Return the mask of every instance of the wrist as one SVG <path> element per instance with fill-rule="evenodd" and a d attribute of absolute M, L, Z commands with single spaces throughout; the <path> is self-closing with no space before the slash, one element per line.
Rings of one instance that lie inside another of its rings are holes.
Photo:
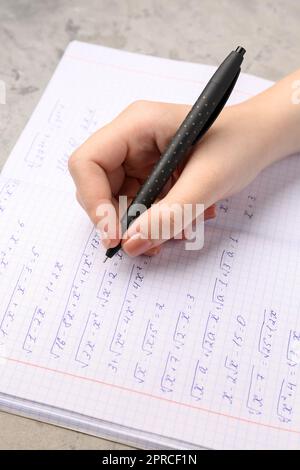
<path fill-rule="evenodd" d="M 267 165 L 284 158 L 289 155 L 300 152 L 300 135 L 299 131 L 300 125 L 300 104 L 297 104 L 297 100 L 293 100 L 293 84 L 297 78 L 297 74 L 300 79 L 300 72 L 296 72 L 282 80 L 264 92 L 258 95 L 247 102 L 250 108 L 256 123 L 258 136 L 264 143 L 264 158 Z"/>

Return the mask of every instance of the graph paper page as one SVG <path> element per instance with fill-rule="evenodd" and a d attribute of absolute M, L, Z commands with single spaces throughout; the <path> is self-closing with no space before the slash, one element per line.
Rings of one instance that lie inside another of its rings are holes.
<path fill-rule="evenodd" d="M 212 71 L 204 67 L 133 55 L 72 42 L 0 178 L 0 343 L 1 369 L 0 392 L 110 422 L 124 427 L 174 439 L 195 446 L 218 448 L 300 448 L 299 364 L 300 360 L 300 305 L 299 220 L 296 209 L 300 196 L 300 159 L 295 156 L 269 168 L 238 196 L 219 203 L 217 218 L 205 225 L 205 247 L 199 252 L 185 251 L 182 241 L 168 242 L 158 257 L 130 259 L 121 253 L 103 265 L 104 252 L 94 228 L 74 199 L 73 188 L 65 166 L 70 147 L 61 161 L 59 150 L 64 139 L 74 138 L 76 143 L 132 100 L 143 97 L 173 101 L 192 101 L 199 90 L 199 82 L 193 85 L 192 78 Z M 241 77 L 234 100 L 240 100 L 267 86 L 266 82 L 247 77 Z M 111 87 L 116 85 L 122 68 L 137 85 L 125 93 L 127 82 L 119 78 L 119 92 L 101 94 L 96 82 L 110 79 Z M 49 146 L 34 144 L 49 124 Z M 93 85 L 97 97 L 92 114 L 87 94 Z M 75 77 L 73 102 L 68 81 L 71 75 Z M 82 100 L 76 86 L 77 82 L 84 91 Z M 110 113 L 110 100 L 114 103 L 114 112 Z M 142 87 L 146 79 L 152 88 Z"/>

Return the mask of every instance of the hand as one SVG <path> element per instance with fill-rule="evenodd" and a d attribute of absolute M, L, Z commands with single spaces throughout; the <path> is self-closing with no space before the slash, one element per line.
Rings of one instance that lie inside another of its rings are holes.
<path fill-rule="evenodd" d="M 140 101 L 131 105 L 110 123 L 91 136 L 70 158 L 69 168 L 76 185 L 78 200 L 102 234 L 103 243 L 106 248 L 115 246 L 119 243 L 121 236 L 119 225 L 107 228 L 97 214 L 102 204 L 109 204 L 112 209 L 117 211 L 117 196 L 127 195 L 130 202 L 168 144 L 189 110 L 190 106 Z M 273 101 L 270 90 L 241 104 L 225 108 L 213 126 L 196 146 L 183 167 L 175 173 L 165 190 L 162 199 L 155 205 L 162 220 L 165 214 L 160 209 L 162 202 L 170 206 L 174 203 L 181 204 L 204 204 L 206 219 L 215 215 L 214 203 L 241 190 L 265 167 L 278 157 L 274 152 L 276 123 L 270 106 L 266 106 L 266 100 Z M 124 238 L 122 243 L 124 251 L 133 256 L 144 253 L 151 254 L 156 253 L 165 240 L 161 238 L 151 240 L 145 238 L 151 218 L 151 208 L 134 221 Z"/>

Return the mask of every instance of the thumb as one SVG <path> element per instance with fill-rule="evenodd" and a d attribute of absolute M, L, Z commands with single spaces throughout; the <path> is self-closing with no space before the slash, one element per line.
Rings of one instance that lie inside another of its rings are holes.
<path fill-rule="evenodd" d="M 137 256 L 147 252 L 160 245 L 171 238 L 182 239 L 189 239 L 193 233 L 191 229 L 193 222 L 199 222 L 204 219 L 204 205 L 179 202 L 171 197 L 168 195 L 138 217 L 127 230 L 123 237 L 124 240 L 122 246 L 124 251 L 131 256 Z"/>

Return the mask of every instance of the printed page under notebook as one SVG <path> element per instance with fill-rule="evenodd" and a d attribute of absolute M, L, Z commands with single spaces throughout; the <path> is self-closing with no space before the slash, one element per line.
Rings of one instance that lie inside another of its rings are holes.
<path fill-rule="evenodd" d="M 214 71 L 214 67 L 140 55 L 73 41 L 67 49 L 50 83 L 4 168 L 3 173 L 6 177 L 12 177 L 54 188 L 73 190 L 73 185 L 67 170 L 67 162 L 70 155 L 91 133 L 111 120 L 128 105 L 136 100 L 141 99 L 183 103 L 193 103 L 196 99 Z M 271 82 L 243 74 L 239 79 L 229 102 L 233 103 L 244 100 L 270 86 Z"/>
<path fill-rule="evenodd" d="M 299 217 L 296 209 L 300 196 L 300 159 L 293 157 L 268 169 L 249 187 L 235 198 L 219 203 L 218 218 L 206 224 L 204 249 L 199 252 L 185 251 L 182 242 L 169 242 L 158 257 L 130 259 L 121 254 L 103 265 L 104 251 L 93 228 L 71 194 L 47 189 L 15 180 L 1 178 L 0 195 L 0 244 L 1 248 L 0 287 L 1 392 L 90 416 L 133 429 L 171 438 L 198 446 L 217 448 L 300 448 L 299 364 L 300 360 L 300 270 Z"/>

